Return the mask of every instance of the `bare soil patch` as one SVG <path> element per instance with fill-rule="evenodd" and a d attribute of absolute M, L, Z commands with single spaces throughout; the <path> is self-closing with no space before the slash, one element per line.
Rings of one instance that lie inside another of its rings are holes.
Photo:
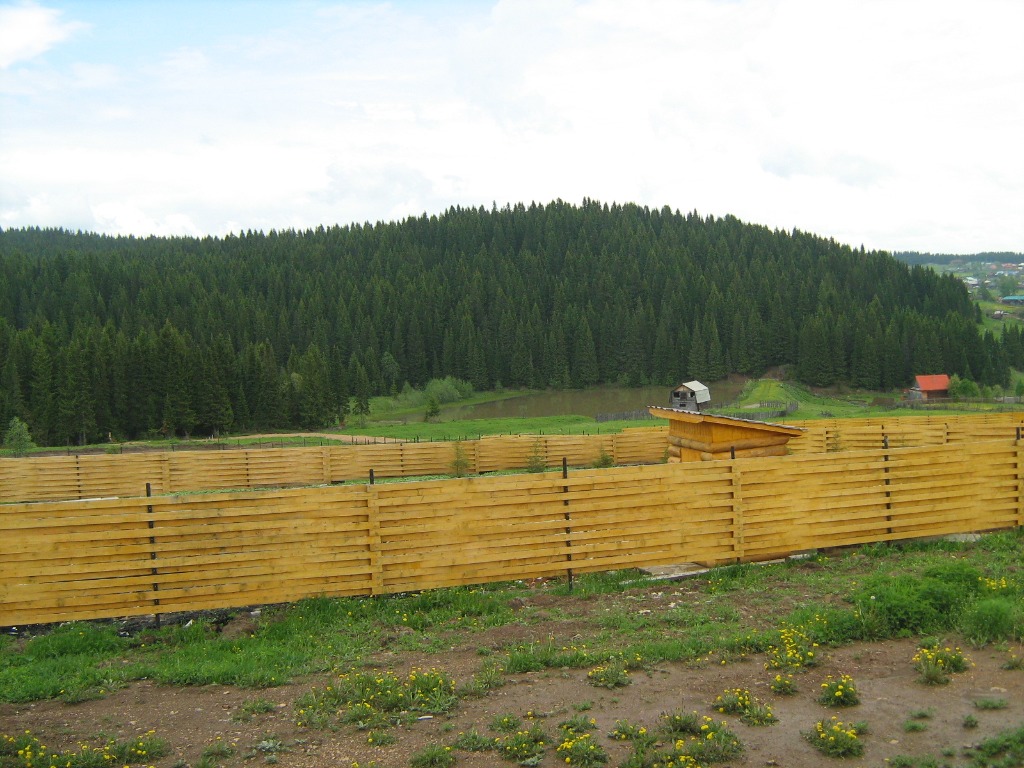
<path fill-rule="evenodd" d="M 1006 648 L 966 649 L 975 666 L 943 686 L 927 686 L 918 681 L 911 661 L 917 645 L 912 639 L 825 649 L 821 665 L 797 675 L 798 694 L 786 697 L 773 694 L 768 686 L 775 673 L 766 669 L 763 655 L 729 658 L 714 657 L 698 663 L 662 663 L 632 674 L 632 685 L 610 691 L 588 685 L 586 669 L 555 669 L 508 676 L 506 685 L 480 698 L 464 698 L 453 712 L 393 729 L 396 743 L 380 748 L 367 743 L 367 734 L 347 725 L 336 730 L 315 730 L 295 725 L 293 702 L 313 685 L 329 685 L 330 675 L 318 676 L 275 688 L 256 690 L 224 686 L 170 687 L 143 681 L 95 700 L 72 705 L 54 701 L 0 706 L 0 733 L 31 731 L 52 749 L 76 749 L 80 743 L 131 738 L 151 730 L 169 741 L 173 753 L 153 764 L 161 768 L 198 764 L 205 748 L 219 740 L 233 746 L 234 754 L 216 763 L 227 767 L 273 763 L 301 768 L 329 766 L 408 766 L 411 756 L 428 744 L 450 744 L 459 733 L 475 728 L 483 734 L 496 716 L 510 714 L 537 719 L 554 738 L 558 723 L 581 712 L 596 720 L 598 741 L 608 750 L 612 767 L 628 756 L 630 746 L 605 736 L 621 718 L 654 729 L 662 713 L 680 709 L 727 719 L 745 747 L 742 756 L 726 764 L 737 767 L 772 766 L 804 768 L 846 763 L 822 757 L 800 736 L 818 720 L 836 714 L 842 721 L 868 723 L 864 755 L 850 765 L 881 766 L 896 755 L 937 758 L 938 764 L 962 765 L 962 749 L 1024 722 L 1024 671 L 1001 669 L 1009 657 Z M 585 642 L 586 615 L 603 610 L 604 598 L 585 599 L 537 596 L 554 618 L 534 615 L 529 624 L 512 624 L 465 636 L 442 653 L 384 651 L 367 658 L 365 664 L 402 673 L 415 666 L 441 669 L 460 683 L 468 682 L 492 653 L 508 644 L 554 639 L 567 644 Z M 717 695 L 738 686 L 772 705 L 779 723 L 754 728 L 710 709 Z M 858 707 L 830 710 L 814 701 L 823 678 L 843 674 L 853 675 L 862 698 Z M 507 766 L 496 754 L 459 752 L 457 766 Z M 275 704 L 273 711 L 244 716 L 243 704 L 259 697 Z M 978 699 L 1005 699 L 1007 707 L 983 711 L 974 706 Z M 904 726 L 916 712 L 925 730 L 909 733 Z M 756 626 L 756 611 L 737 602 L 737 608 Z M 561 765 L 551 748 L 541 766 Z M 978 720 L 978 727 L 967 730 L 962 723 L 969 714 Z M 224 631 L 248 631 L 241 618 L 239 626 Z"/>

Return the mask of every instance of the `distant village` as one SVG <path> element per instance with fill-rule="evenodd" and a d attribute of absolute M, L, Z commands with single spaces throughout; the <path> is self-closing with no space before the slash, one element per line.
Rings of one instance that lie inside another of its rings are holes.
<path fill-rule="evenodd" d="M 934 266 L 941 271 L 951 272 L 963 281 L 978 302 L 992 302 L 1010 307 L 1024 306 L 1024 262 L 1002 261 L 975 261 L 967 259 L 953 259 L 946 264 Z M 982 305 L 982 311 L 988 316 L 998 320 L 1013 316 L 1024 317 L 1024 312 L 1011 312 L 1009 309 Z"/>

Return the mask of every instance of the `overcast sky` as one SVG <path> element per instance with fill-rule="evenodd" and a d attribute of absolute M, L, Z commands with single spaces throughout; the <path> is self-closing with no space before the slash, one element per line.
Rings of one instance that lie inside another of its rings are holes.
<path fill-rule="evenodd" d="M 543 0 L 375 2 L 192 0 L 0 0 L 0 227 L 53 226 L 118 234 L 198 235 L 391 220 L 463 206 L 593 199 L 736 217 L 774 228 L 796 228 L 873 249 L 943 252 L 1024 251 L 1024 2 L 921 0 Z"/>

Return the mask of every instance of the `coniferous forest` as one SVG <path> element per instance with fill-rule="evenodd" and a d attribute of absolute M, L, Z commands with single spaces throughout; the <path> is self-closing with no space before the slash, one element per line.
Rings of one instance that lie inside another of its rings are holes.
<path fill-rule="evenodd" d="M 784 364 L 797 379 L 812 385 L 846 384 L 879 391 L 908 385 L 916 373 L 955 373 L 983 384 L 1008 384 L 1010 366 L 1024 366 L 1024 339 L 1012 328 L 1000 338 L 980 331 L 978 311 L 959 280 L 808 233 L 775 231 L 736 220 L 588 201 L 579 206 L 561 203 L 461 209 L 389 223 L 212 237 L 114 237 L 49 229 L 0 230 L 0 425 L 17 415 L 29 424 L 37 444 L 64 445 L 148 436 L 324 426 L 368 407 L 368 398 L 449 374 L 483 390 L 504 387 L 579 388 L 602 383 L 673 385 L 684 379 L 716 380 L 731 372 L 754 375 Z"/>

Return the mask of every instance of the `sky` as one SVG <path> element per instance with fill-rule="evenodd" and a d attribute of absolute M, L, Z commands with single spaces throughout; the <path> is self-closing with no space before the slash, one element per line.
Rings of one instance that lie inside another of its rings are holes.
<path fill-rule="evenodd" d="M 57 227 L 114 234 L 222 236 L 231 232 L 370 223 L 443 213 L 447 208 L 595 200 L 726 216 L 782 230 L 799 229 L 867 249 L 941 253 L 1024 252 L 1024 3 L 1019 0 L 609 0 L 427 0 L 383 3 L 311 0 L 0 0 L 0 228 Z"/>

